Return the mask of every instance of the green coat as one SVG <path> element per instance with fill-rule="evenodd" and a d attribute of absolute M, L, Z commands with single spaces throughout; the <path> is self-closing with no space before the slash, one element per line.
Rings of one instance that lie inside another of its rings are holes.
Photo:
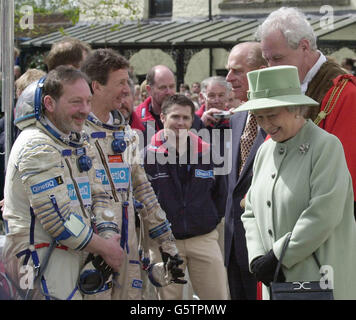
<path fill-rule="evenodd" d="M 321 265 L 331 266 L 333 273 L 334 299 L 356 299 L 356 225 L 353 212 L 353 193 L 351 176 L 347 168 L 343 149 L 339 140 L 334 136 L 319 128 L 308 120 L 296 136 L 283 143 L 278 143 L 270 139 L 261 146 L 257 153 L 254 164 L 254 174 L 251 187 L 246 197 L 246 209 L 242 219 L 246 233 L 247 244 L 249 256 L 249 264 L 255 258 L 273 249 L 275 256 L 279 258 L 285 240 L 288 234 L 292 233 L 291 239 L 283 261 L 283 271 L 286 277 L 286 281 L 306 281 L 310 280 L 319 281 L 321 277 L 316 263 L 312 256 L 315 251 Z"/>

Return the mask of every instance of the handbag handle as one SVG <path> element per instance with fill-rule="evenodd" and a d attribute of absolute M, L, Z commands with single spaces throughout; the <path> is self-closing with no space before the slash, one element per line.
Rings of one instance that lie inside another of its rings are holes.
<path fill-rule="evenodd" d="M 287 237 L 284 243 L 280 257 L 275 272 L 273 282 L 277 282 L 277 278 L 279 273 L 280 267 L 281 269 L 282 261 L 283 259 L 287 248 L 292 234 L 290 233 Z M 321 266 L 320 262 L 319 261 L 316 256 L 315 252 L 312 253 L 313 257 L 320 270 Z M 324 276 L 324 274 L 321 275 Z"/>
<path fill-rule="evenodd" d="M 281 267 L 282 261 L 289 243 L 291 236 L 291 232 L 287 237 L 284 243 L 280 257 L 275 271 L 273 282 L 277 282 L 277 278 L 279 273 L 279 271 Z"/>

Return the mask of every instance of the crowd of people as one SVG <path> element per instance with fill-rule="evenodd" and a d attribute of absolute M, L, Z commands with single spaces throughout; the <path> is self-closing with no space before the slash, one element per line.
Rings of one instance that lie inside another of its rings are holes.
<path fill-rule="evenodd" d="M 128 60 L 111 49 L 93 49 L 76 39 L 66 38 L 53 45 L 46 59 L 48 74 L 31 68 L 16 80 L 17 103 L 15 109 L 16 140 L 12 148 L 6 171 L 3 208 L 4 236 L 0 268 L 1 296 L 12 299 L 109 300 L 145 299 L 184 300 L 183 287 L 189 285 L 195 297 L 204 300 L 246 300 L 269 299 L 269 291 L 283 248 L 287 247 L 277 281 L 318 281 L 325 276 L 319 265 L 332 267 L 328 280 L 335 299 L 356 299 L 356 276 L 352 270 L 356 260 L 355 242 L 356 238 L 356 151 L 354 144 L 356 133 L 356 77 L 318 50 L 313 29 L 303 14 L 297 9 L 283 7 L 271 13 L 259 27 L 257 34 L 258 42 L 239 43 L 232 48 L 226 61 L 227 75 L 209 77 L 191 85 L 180 84 L 178 94 L 175 74 L 165 65 L 156 65 L 149 71 L 143 84 L 135 84 Z"/>

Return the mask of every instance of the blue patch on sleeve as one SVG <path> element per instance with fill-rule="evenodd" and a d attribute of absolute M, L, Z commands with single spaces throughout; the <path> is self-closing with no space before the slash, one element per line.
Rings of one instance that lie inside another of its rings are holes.
<path fill-rule="evenodd" d="M 60 176 L 53 178 L 42 182 L 38 184 L 34 185 L 30 187 L 33 194 L 37 194 L 45 191 L 56 187 L 63 183 L 62 177 Z"/>

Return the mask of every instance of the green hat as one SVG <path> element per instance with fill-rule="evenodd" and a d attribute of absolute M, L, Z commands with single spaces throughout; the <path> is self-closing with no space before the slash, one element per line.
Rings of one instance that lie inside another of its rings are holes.
<path fill-rule="evenodd" d="M 292 106 L 316 106 L 320 104 L 302 93 L 297 68 L 293 66 L 277 66 L 268 68 L 260 69 L 253 71 L 247 73 L 248 82 L 249 84 L 248 101 L 233 111 L 235 112 L 270 108 Z"/>

